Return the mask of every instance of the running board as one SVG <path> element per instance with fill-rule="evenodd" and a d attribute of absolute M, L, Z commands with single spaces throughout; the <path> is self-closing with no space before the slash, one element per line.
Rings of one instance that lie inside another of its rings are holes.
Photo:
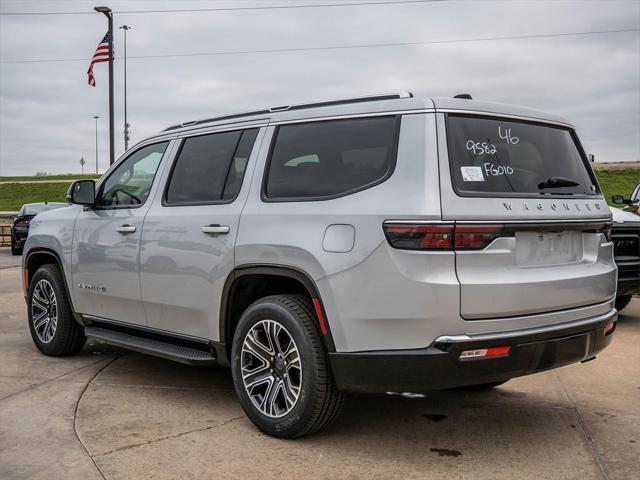
<path fill-rule="evenodd" d="M 89 326 L 85 328 L 85 335 L 89 338 L 114 346 L 179 362 L 184 364 L 205 366 L 216 365 L 217 363 L 214 353 L 156 340 L 142 337 L 108 329 Z"/>

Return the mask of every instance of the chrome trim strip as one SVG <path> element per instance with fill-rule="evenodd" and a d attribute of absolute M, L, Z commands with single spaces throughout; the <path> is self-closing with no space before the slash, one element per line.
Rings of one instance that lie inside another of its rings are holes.
<path fill-rule="evenodd" d="M 478 341 L 506 339 L 543 333 L 547 333 L 590 324 L 597 323 L 613 319 L 617 319 L 618 313 L 614 307 L 607 313 L 579 320 L 571 321 L 552 325 L 512 331 L 473 335 L 446 335 L 438 337 L 434 343 L 460 343 Z"/>
<path fill-rule="evenodd" d="M 449 225 L 453 225 L 456 223 L 453 221 L 441 220 L 437 219 L 431 220 L 416 220 L 410 218 L 402 220 L 402 219 L 398 220 L 394 219 L 390 220 L 385 220 L 382 224 L 438 224 Z"/>
<path fill-rule="evenodd" d="M 500 221 L 492 220 L 488 221 L 474 220 L 465 220 L 455 221 L 459 224 L 507 224 L 511 225 L 516 224 L 559 224 L 574 223 L 595 224 L 605 222 L 611 222 L 612 216 L 606 217 L 590 218 L 588 217 L 580 219 L 568 219 L 562 220 L 548 219 L 526 220 L 511 220 L 507 219 Z"/>
<path fill-rule="evenodd" d="M 518 120 L 531 121 L 539 123 L 544 123 L 568 127 L 575 130 L 575 127 L 571 124 L 558 121 L 541 118 L 515 115 L 493 112 L 468 110 L 452 109 L 443 109 L 435 108 L 436 113 L 451 113 L 472 115 L 489 116 L 514 119 Z"/>
<path fill-rule="evenodd" d="M 610 222 L 613 217 L 602 217 L 598 218 L 571 219 L 561 220 L 540 219 L 534 220 L 512 220 L 508 219 L 502 220 L 488 220 L 484 221 L 480 220 L 475 221 L 469 220 L 431 220 L 415 220 L 411 218 L 405 219 L 390 219 L 383 222 L 385 224 L 405 224 L 409 223 L 414 224 L 456 224 L 460 225 L 473 224 L 490 225 L 497 224 L 495 225 L 542 224 L 547 224 L 560 225 L 570 223 L 594 224 Z"/>

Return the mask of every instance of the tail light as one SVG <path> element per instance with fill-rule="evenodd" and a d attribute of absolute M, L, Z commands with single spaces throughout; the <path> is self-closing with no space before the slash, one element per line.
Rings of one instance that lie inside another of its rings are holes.
<path fill-rule="evenodd" d="M 14 221 L 14 227 L 23 228 L 28 228 L 30 224 L 29 220 L 21 219 Z"/>
<path fill-rule="evenodd" d="M 443 224 L 407 224 L 384 224 L 383 228 L 389 244 L 394 248 L 412 250 L 476 250 L 484 248 L 503 233 L 504 225 L 465 225 Z"/>
<path fill-rule="evenodd" d="M 503 233 L 504 226 L 500 225 L 457 225 L 455 229 L 455 250 L 476 250 L 484 248 Z"/>
<path fill-rule="evenodd" d="M 393 248 L 411 250 L 451 250 L 453 245 L 454 224 L 384 224 L 383 227 L 387 240 Z"/>

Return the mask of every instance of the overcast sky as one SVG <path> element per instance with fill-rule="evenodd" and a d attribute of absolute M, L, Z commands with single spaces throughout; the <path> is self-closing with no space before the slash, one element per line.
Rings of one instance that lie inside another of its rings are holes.
<path fill-rule="evenodd" d="M 640 32 L 635 32 L 334 50 L 128 59 L 128 111 L 133 143 L 172 124 L 224 113 L 299 102 L 409 90 L 417 96 L 450 96 L 465 92 L 477 99 L 513 103 L 557 113 L 570 119 L 577 127 L 587 151 L 595 154 L 598 161 L 640 161 Z M 128 56 L 138 56 L 432 41 L 630 29 L 640 29 L 640 0 L 623 1 L 513 2 L 450 1 L 424 3 L 265 10 L 156 13 L 115 13 L 115 27 L 126 23 L 134 28 L 128 32 Z M 101 173 L 108 165 L 107 63 L 95 65 L 96 88 L 88 86 L 86 71 L 93 52 L 107 29 L 104 15 L 5 15 L 11 12 L 90 12 L 97 1 L 0 0 L 0 61 L 83 59 L 79 61 L 40 63 L 0 63 L 0 175 L 80 172 L 79 158 L 87 160 L 86 170 L 95 168 L 94 115 L 99 115 L 99 157 Z M 350 0 L 154 1 L 104 1 L 115 11 L 344 3 Z M 115 30 L 116 157 L 123 153 L 123 30 Z"/>

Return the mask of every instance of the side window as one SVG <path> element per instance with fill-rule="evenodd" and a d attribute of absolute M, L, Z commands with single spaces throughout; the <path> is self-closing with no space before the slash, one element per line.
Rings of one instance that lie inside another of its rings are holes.
<path fill-rule="evenodd" d="M 631 196 L 631 200 L 635 201 L 634 202 L 639 200 L 640 198 L 640 184 L 637 184 Z"/>
<path fill-rule="evenodd" d="M 184 204 L 227 203 L 233 201 L 240 191 L 247 163 L 259 129 L 241 131 L 224 132 L 188 138 L 184 142 L 178 157 L 174 165 L 165 196 L 165 203 L 169 205 Z"/>
<path fill-rule="evenodd" d="M 367 188 L 383 181 L 391 174 L 395 165 L 400 117 L 395 116 L 379 117 L 315 122 L 281 126 L 277 131 L 270 158 L 264 193 L 267 199 L 282 200 L 308 200 L 330 198 L 351 193 Z"/>
<path fill-rule="evenodd" d="M 97 204 L 103 207 L 135 207 L 143 204 L 147 200 L 158 166 L 169 142 L 163 142 L 143 147 L 136 151 L 123 161 L 103 183 Z"/>

